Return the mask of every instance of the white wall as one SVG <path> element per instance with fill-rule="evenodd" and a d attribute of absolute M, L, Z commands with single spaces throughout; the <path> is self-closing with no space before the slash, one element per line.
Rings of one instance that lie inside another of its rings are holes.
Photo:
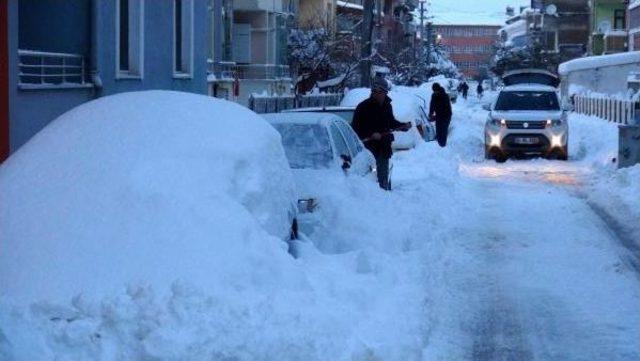
<path fill-rule="evenodd" d="M 563 96 L 569 96 L 576 92 L 577 88 L 582 90 L 608 94 L 627 94 L 627 77 L 631 71 L 640 71 L 640 63 L 629 64 L 609 66 L 592 69 L 572 71 L 562 76 L 562 83 L 561 88 Z"/>

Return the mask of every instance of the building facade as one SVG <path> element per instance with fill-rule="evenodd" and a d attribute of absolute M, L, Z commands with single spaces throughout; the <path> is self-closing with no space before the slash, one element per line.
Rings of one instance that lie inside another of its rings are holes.
<path fill-rule="evenodd" d="M 10 151 L 9 136 L 9 94 L 8 61 L 8 13 L 7 0 L 0 0 L 0 163 L 4 161 L 8 156 Z"/>
<path fill-rule="evenodd" d="M 209 44 L 209 23 L 208 0 L 178 0 L 168 1 L 136 0 L 5 0 L 7 4 L 8 24 L 8 56 L 9 142 L 12 153 L 51 121 L 69 109 L 95 98 L 122 92 L 155 89 L 174 90 L 207 94 L 207 51 Z"/>
<path fill-rule="evenodd" d="M 289 30 L 295 19 L 298 9 L 298 0 L 221 0 L 221 16 L 213 21 L 221 21 L 221 42 L 222 54 L 210 63 L 209 92 L 212 96 L 223 98 L 247 105 L 250 97 L 255 93 L 273 95 L 291 94 L 293 82 L 289 69 L 287 55 L 287 39 Z"/>
<path fill-rule="evenodd" d="M 640 51 L 640 0 L 632 0 L 628 6 L 627 17 L 628 39 L 627 39 L 629 51 Z"/>
<path fill-rule="evenodd" d="M 628 47 L 627 17 L 628 5 L 628 0 L 591 0 L 591 24 L 590 55 L 598 55 L 609 54 L 627 51 Z"/>
<path fill-rule="evenodd" d="M 464 25 L 436 24 L 434 27 L 436 38 L 449 54 L 450 59 L 467 78 L 486 78 L 492 57 L 495 54 L 494 47 L 498 39 L 498 32 L 501 26 L 495 25 Z"/>

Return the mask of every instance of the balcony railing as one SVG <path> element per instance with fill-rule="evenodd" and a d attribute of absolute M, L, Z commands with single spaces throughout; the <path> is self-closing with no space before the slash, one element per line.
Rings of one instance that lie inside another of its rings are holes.
<path fill-rule="evenodd" d="M 45 52 L 18 49 L 19 65 L 19 87 L 22 89 L 67 88 L 92 87 L 91 83 L 87 81 L 87 65 L 84 56 L 76 54 Z"/>
<path fill-rule="evenodd" d="M 285 65 L 259 64 L 237 64 L 233 62 L 218 62 L 210 64 L 210 72 L 214 74 L 216 79 L 225 80 L 234 80 L 236 77 L 241 80 L 289 80 L 292 78 L 289 66 Z"/>

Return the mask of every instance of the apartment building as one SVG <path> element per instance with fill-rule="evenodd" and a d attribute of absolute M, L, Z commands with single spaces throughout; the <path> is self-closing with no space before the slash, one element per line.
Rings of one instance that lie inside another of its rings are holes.
<path fill-rule="evenodd" d="M 222 54 L 210 61 L 209 94 L 235 101 L 246 106 L 253 93 L 276 95 L 291 93 L 292 79 L 287 62 L 287 44 L 288 30 L 295 20 L 299 4 L 298 0 L 221 0 L 221 6 L 224 11 L 219 12 L 213 21 L 221 24 L 219 28 Z"/>
<path fill-rule="evenodd" d="M 628 39 L 627 39 L 629 51 L 640 51 L 640 0 L 632 0 L 628 6 L 627 13 L 627 17 Z"/>
<path fill-rule="evenodd" d="M 8 76 L 0 94 L 0 98 L 8 99 L 8 120 L 2 120 L 0 126 L 9 128 L 8 141 L 10 153 L 16 150 L 56 117 L 82 103 L 103 96 L 121 92 L 151 89 L 176 90 L 206 94 L 207 88 L 206 50 L 208 46 L 208 0 L 174 0 L 168 1 L 132 0 L 2 0 L 1 20 L 5 23 L 7 44 L 2 60 Z"/>
<path fill-rule="evenodd" d="M 7 0 L 0 0 L 0 163 L 4 161 L 9 155 L 10 150 L 9 137 L 9 87 L 8 60 L 9 56 L 8 39 L 8 9 Z"/>
<path fill-rule="evenodd" d="M 464 25 L 436 24 L 434 27 L 436 38 L 449 54 L 450 59 L 467 78 L 473 78 L 482 77 L 487 71 L 490 65 L 491 59 L 494 53 L 494 46 L 498 39 L 499 25 Z"/>
<path fill-rule="evenodd" d="M 628 47 L 627 17 L 628 7 L 628 0 L 591 0 L 590 4 L 591 8 L 591 23 L 590 54 L 595 55 L 609 54 L 627 51 Z"/>

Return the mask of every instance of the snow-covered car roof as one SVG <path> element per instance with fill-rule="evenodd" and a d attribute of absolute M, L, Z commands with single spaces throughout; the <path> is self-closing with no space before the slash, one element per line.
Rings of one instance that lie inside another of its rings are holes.
<path fill-rule="evenodd" d="M 518 85 L 513 85 L 504 87 L 501 92 L 510 91 L 544 91 L 557 92 L 558 89 L 554 87 L 546 85 L 536 84 L 516 84 Z"/>
<path fill-rule="evenodd" d="M 333 113 L 315 112 L 284 112 L 282 113 L 274 113 L 260 114 L 270 123 L 284 123 L 307 124 L 323 124 L 327 122 L 343 119 Z"/>
<path fill-rule="evenodd" d="M 280 113 L 286 113 L 307 112 L 323 112 L 346 111 L 354 111 L 356 107 L 354 106 L 327 106 L 323 107 L 317 107 L 297 108 L 284 110 Z"/>

